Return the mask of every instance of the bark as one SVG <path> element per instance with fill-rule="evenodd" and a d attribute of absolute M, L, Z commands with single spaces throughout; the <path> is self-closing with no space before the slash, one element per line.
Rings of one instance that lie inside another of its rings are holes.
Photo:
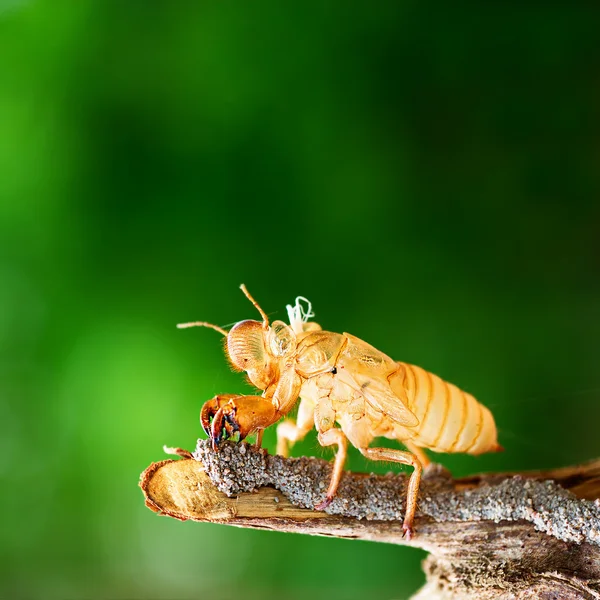
<path fill-rule="evenodd" d="M 205 441 L 200 441 L 194 453 L 171 448 L 182 460 L 166 460 L 150 465 L 142 475 L 140 483 L 149 509 L 180 520 L 210 521 L 237 526 L 401 544 L 423 548 L 430 554 L 423 564 L 428 581 L 413 600 L 562 598 L 600 598 L 600 460 L 569 468 L 518 474 L 488 474 L 455 480 L 439 466 L 428 469 L 423 479 L 413 541 L 407 542 L 402 531 L 406 478 L 403 474 L 382 476 L 345 472 L 337 497 L 324 513 L 312 509 L 323 499 L 331 471 L 331 464 L 316 458 L 286 459 L 245 444 L 223 444 L 216 454 Z"/>

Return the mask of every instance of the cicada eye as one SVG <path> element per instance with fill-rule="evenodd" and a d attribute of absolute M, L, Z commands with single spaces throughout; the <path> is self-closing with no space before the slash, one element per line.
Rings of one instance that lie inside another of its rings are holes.
<path fill-rule="evenodd" d="M 278 357 L 285 356 L 295 351 L 296 347 L 296 337 L 291 327 L 280 321 L 274 321 L 270 327 L 268 339 L 269 350 L 273 355 Z"/>
<path fill-rule="evenodd" d="M 264 339 L 264 330 L 262 324 L 257 321 L 250 320 L 246 320 L 238 323 L 232 327 L 227 336 L 227 352 L 234 367 L 244 371 L 255 369 L 263 365 L 266 361 Z"/>

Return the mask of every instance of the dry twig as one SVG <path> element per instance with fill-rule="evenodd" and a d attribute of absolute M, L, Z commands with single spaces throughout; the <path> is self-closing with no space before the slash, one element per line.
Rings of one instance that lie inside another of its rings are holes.
<path fill-rule="evenodd" d="M 412 545 L 427 550 L 431 555 L 423 562 L 428 582 L 414 599 L 563 598 L 600 598 L 600 460 L 576 467 L 524 474 L 483 475 L 457 480 L 438 467 L 430 469 L 422 481 L 415 539 L 408 543 L 402 536 L 402 518 L 404 513 L 405 481 L 404 475 L 378 476 L 346 472 L 335 500 L 324 513 L 312 509 L 322 500 L 331 471 L 331 464 L 316 458 L 283 459 L 246 444 L 223 444 L 216 454 L 204 440 L 199 442 L 194 454 L 177 449 L 167 449 L 183 458 L 153 463 L 143 474 L 140 482 L 149 509 L 178 519 L 217 522 L 237 526 Z"/>

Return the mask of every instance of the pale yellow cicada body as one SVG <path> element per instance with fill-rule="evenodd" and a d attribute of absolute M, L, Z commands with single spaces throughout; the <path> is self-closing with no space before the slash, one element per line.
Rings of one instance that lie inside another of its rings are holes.
<path fill-rule="evenodd" d="M 226 336 L 226 353 L 235 370 L 245 371 L 251 383 L 264 393 L 260 396 L 227 394 L 219 395 L 205 403 L 201 412 L 201 423 L 216 450 L 220 441 L 238 434 L 240 440 L 252 433 L 257 433 L 257 444 L 261 441 L 263 430 L 277 422 L 290 412 L 300 397 L 296 423 L 286 418 L 277 427 L 277 453 L 287 457 L 289 444 L 302 439 L 315 424 L 321 446 L 337 446 L 333 475 L 325 499 L 317 508 L 322 510 L 333 500 L 341 478 L 346 457 L 347 440 L 365 456 L 373 460 L 386 460 L 411 465 L 414 469 L 409 482 L 404 529 L 410 539 L 422 469 L 430 464 L 423 447 L 438 452 L 478 454 L 499 451 L 495 422 L 489 410 L 469 394 L 420 367 L 395 361 L 369 344 L 350 334 L 322 331 L 318 324 L 308 320 L 313 316 L 310 303 L 303 298 L 297 298 L 295 306 L 288 306 L 289 325 L 281 321 L 270 323 L 266 315 L 242 284 L 241 289 L 261 314 L 262 322 L 249 320 L 239 322 L 228 331 L 204 322 L 182 324 L 177 327 L 207 326 Z M 401 441 L 408 450 L 369 447 L 375 436 Z"/>

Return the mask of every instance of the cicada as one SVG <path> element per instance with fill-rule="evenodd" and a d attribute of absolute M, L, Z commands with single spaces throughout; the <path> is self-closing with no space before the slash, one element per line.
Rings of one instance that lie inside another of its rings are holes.
<path fill-rule="evenodd" d="M 221 441 L 238 435 L 240 440 L 255 432 L 260 445 L 263 430 L 284 418 L 300 399 L 296 421 L 285 419 L 277 426 L 277 453 L 287 457 L 290 445 L 302 439 L 315 424 L 321 446 L 338 446 L 331 479 L 324 499 L 316 508 L 321 511 L 330 504 L 336 493 L 343 473 L 348 441 L 369 459 L 398 462 L 413 467 L 408 486 L 405 517 L 403 525 L 407 539 L 411 537 L 422 471 L 430 462 L 423 448 L 437 452 L 478 454 L 499 451 L 496 426 L 491 412 L 471 395 L 418 366 L 396 361 L 366 342 L 350 334 L 325 331 L 311 319 L 314 315 L 310 303 L 300 296 L 293 306 L 287 305 L 289 324 L 279 320 L 270 323 L 267 315 L 242 284 L 241 289 L 259 312 L 262 320 L 246 320 L 236 323 L 229 331 L 206 322 L 180 323 L 179 328 L 199 326 L 212 328 L 226 337 L 226 355 L 235 370 L 244 371 L 252 385 L 262 391 L 262 395 L 221 394 L 205 403 L 201 411 L 201 423 L 215 449 Z M 400 441 L 407 450 L 369 446 L 376 436 Z"/>

